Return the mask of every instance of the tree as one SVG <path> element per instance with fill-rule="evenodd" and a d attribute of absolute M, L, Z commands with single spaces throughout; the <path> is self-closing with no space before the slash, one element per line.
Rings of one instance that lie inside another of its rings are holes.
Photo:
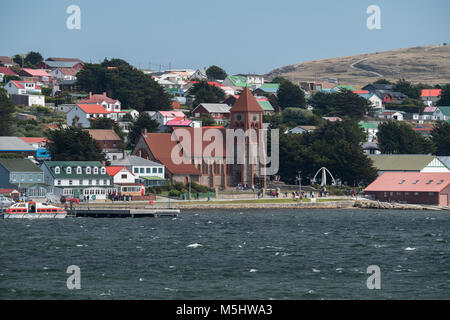
<path fill-rule="evenodd" d="M 35 52 L 31 51 L 25 56 L 24 61 L 25 63 L 30 65 L 33 66 L 43 61 L 43 59 L 42 55 L 38 52 Z"/>
<path fill-rule="evenodd" d="M 190 94 L 195 95 L 195 99 L 193 103 L 194 107 L 202 103 L 219 103 L 225 99 L 225 94 L 223 90 L 215 86 L 210 85 L 205 81 L 199 81 L 193 85 L 190 89 Z"/>
<path fill-rule="evenodd" d="M 8 96 L 7 92 L 4 88 L 0 87 L 0 136 L 7 136 L 12 134 L 12 127 L 14 123 L 13 113 L 15 112 L 15 108 L 12 102 Z"/>
<path fill-rule="evenodd" d="M 25 66 L 24 65 L 24 56 L 20 54 L 17 54 L 12 57 L 12 60 L 16 63 L 21 67 Z"/>
<path fill-rule="evenodd" d="M 208 79 L 213 81 L 214 80 L 223 80 L 227 77 L 227 73 L 221 68 L 215 65 L 212 66 L 211 66 L 206 70 L 206 74 Z"/>
<path fill-rule="evenodd" d="M 319 169 L 324 166 L 331 171 L 335 179 L 339 179 L 345 184 L 356 186 L 360 184 L 366 185 L 374 180 L 377 176 L 377 172 L 369 158 L 365 155 L 361 146 L 366 137 L 364 132 L 357 122 L 346 117 L 342 122 L 325 122 L 320 126 L 314 132 L 301 134 L 280 134 L 280 163 L 284 163 L 280 168 L 279 173 L 283 181 L 294 183 L 298 171 L 302 171 L 302 178 L 305 183 L 311 180 Z"/>
<path fill-rule="evenodd" d="M 290 81 L 285 78 L 280 76 L 278 76 L 274 78 L 271 81 L 271 83 L 278 83 L 282 84 L 280 83 L 287 81 Z"/>
<path fill-rule="evenodd" d="M 408 123 L 397 121 L 390 121 L 392 120 L 379 124 L 377 134 L 379 149 L 384 154 L 425 154 L 432 153 L 434 148 L 432 141 L 424 137 L 419 133 L 414 131 Z"/>
<path fill-rule="evenodd" d="M 214 126 L 216 123 L 215 119 L 209 114 L 200 118 L 200 121 L 202 121 L 202 126 Z"/>
<path fill-rule="evenodd" d="M 373 110 L 371 103 L 367 100 L 349 90 L 343 89 L 338 92 L 328 93 L 318 92 L 313 95 L 309 102 L 314 108 L 313 112 L 319 116 L 333 116 L 344 117 L 346 116 L 356 120 L 359 120 L 367 114 L 371 114 Z"/>
<path fill-rule="evenodd" d="M 440 98 L 437 102 L 437 105 L 440 106 L 450 106 L 450 84 L 445 84 L 447 85 L 442 86 L 442 90 Z"/>
<path fill-rule="evenodd" d="M 51 142 L 46 145 L 51 155 L 52 161 L 106 161 L 106 157 L 97 141 L 93 139 L 87 131 L 79 127 L 69 127 L 65 129 L 61 128 L 58 130 L 49 130 L 44 133 Z"/>
<path fill-rule="evenodd" d="M 5 84 L 12 80 L 16 80 L 20 81 L 22 79 L 18 76 L 14 75 L 5 75 L 3 79 L 3 81 Z"/>
<path fill-rule="evenodd" d="M 404 79 L 400 79 L 395 85 L 393 89 L 397 92 L 400 92 L 412 99 L 420 99 L 421 93 L 421 92 L 418 87 L 414 86 L 409 82 Z"/>
<path fill-rule="evenodd" d="M 299 108 L 287 108 L 282 111 L 282 117 L 283 123 L 287 123 L 291 122 L 296 124 L 294 125 L 316 125 L 320 123 L 321 121 L 320 117 L 319 117 L 311 112 L 311 111 Z"/>
<path fill-rule="evenodd" d="M 281 108 L 295 107 L 296 108 L 306 108 L 306 103 L 305 96 L 303 90 L 298 86 L 287 80 L 281 82 L 277 92 L 278 101 Z"/>
<path fill-rule="evenodd" d="M 97 93 L 106 92 L 109 97 L 120 100 L 123 105 L 131 107 L 139 111 L 172 110 L 170 96 L 152 77 L 133 67 L 123 60 L 119 59 L 115 59 L 109 60 L 105 59 L 102 64 L 85 64 L 84 68 L 77 74 L 77 83 L 78 89 L 87 92 L 91 91 Z"/>
<path fill-rule="evenodd" d="M 374 84 L 393 84 L 392 82 L 384 78 L 381 78 L 376 81 L 372 83 Z"/>
<path fill-rule="evenodd" d="M 431 132 L 431 138 L 436 148 L 434 153 L 439 156 L 450 156 L 450 123 L 441 121 L 436 123 L 434 128 Z"/>
<path fill-rule="evenodd" d="M 148 114 L 144 112 L 145 113 L 140 113 L 138 118 L 134 121 L 133 122 L 130 128 L 129 137 L 128 135 L 129 144 L 129 148 L 134 148 L 138 140 L 141 135 L 143 130 L 146 129 L 148 133 L 149 132 L 155 132 L 157 131 L 159 127 L 159 123 L 151 118 Z"/>

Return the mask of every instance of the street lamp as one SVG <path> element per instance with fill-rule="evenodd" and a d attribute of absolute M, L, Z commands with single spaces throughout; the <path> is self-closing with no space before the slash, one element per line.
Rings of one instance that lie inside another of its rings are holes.
<path fill-rule="evenodd" d="M 297 174 L 296 180 L 298 181 L 299 185 L 299 199 L 301 199 L 301 171 L 298 171 L 298 176 Z"/>

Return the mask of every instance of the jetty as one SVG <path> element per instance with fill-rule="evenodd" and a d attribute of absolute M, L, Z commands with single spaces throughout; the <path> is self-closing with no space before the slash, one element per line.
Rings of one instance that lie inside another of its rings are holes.
<path fill-rule="evenodd" d="M 177 217 L 180 212 L 180 209 L 146 209 L 114 208 L 115 207 L 101 208 L 97 207 L 95 208 L 74 208 L 68 210 L 68 217 L 81 217 L 104 218 L 139 218 L 150 217 L 154 218 L 167 217 Z"/>

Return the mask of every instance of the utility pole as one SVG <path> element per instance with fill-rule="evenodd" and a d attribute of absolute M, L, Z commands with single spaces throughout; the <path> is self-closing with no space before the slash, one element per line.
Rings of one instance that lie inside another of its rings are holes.
<path fill-rule="evenodd" d="M 191 175 L 189 175 L 189 201 L 191 201 Z"/>
<path fill-rule="evenodd" d="M 298 181 L 299 187 L 299 196 L 300 198 L 298 199 L 301 199 L 301 171 L 298 171 L 298 176 L 297 174 L 296 180 Z"/>

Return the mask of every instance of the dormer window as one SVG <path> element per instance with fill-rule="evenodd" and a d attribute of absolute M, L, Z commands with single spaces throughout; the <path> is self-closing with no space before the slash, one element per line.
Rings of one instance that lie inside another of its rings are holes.
<path fill-rule="evenodd" d="M 91 174 L 91 168 L 90 167 L 86 167 L 86 174 Z"/>
<path fill-rule="evenodd" d="M 73 173 L 72 172 L 71 167 L 67 167 L 66 169 L 66 173 L 69 174 Z"/>
<path fill-rule="evenodd" d="M 103 166 L 101 169 L 101 174 L 106 174 L 106 170 Z"/>
<path fill-rule="evenodd" d="M 76 170 L 77 175 L 78 174 L 82 174 L 82 169 L 79 165 Z"/>
<path fill-rule="evenodd" d="M 94 167 L 94 174 L 98 174 L 98 167 Z"/>
<path fill-rule="evenodd" d="M 60 174 L 60 168 L 59 167 L 55 167 L 54 171 L 55 169 L 55 174 Z"/>

